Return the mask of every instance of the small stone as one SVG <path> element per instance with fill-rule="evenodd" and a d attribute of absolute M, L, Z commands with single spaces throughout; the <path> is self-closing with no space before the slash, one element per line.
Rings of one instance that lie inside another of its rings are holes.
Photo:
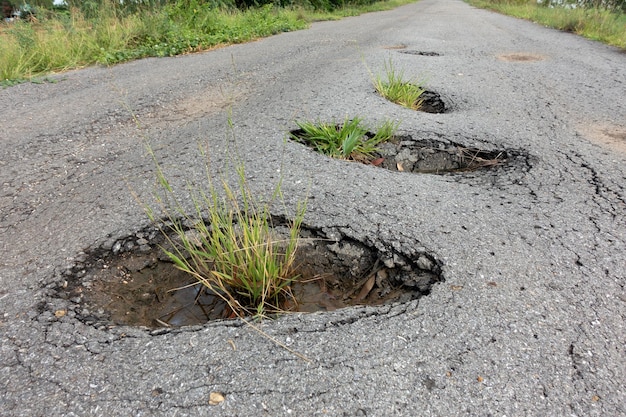
<path fill-rule="evenodd" d="M 223 394 L 219 392 L 211 392 L 210 394 L 209 401 L 209 405 L 217 405 L 221 403 L 225 400 L 225 398 Z"/>
<path fill-rule="evenodd" d="M 416 266 L 421 269 L 431 271 L 433 268 L 433 262 L 425 256 L 420 256 L 417 261 Z"/>
<path fill-rule="evenodd" d="M 383 262 L 386 267 L 390 269 L 394 268 L 395 264 L 393 260 L 394 259 L 387 259 L 383 261 Z"/>
<path fill-rule="evenodd" d="M 122 247 L 122 242 L 118 241 L 113 245 L 112 250 L 112 252 L 115 254 L 119 253 Z"/>

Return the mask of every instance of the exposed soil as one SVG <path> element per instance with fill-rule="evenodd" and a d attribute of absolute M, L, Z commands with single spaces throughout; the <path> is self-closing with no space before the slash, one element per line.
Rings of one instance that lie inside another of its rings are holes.
<path fill-rule="evenodd" d="M 170 263 L 157 245 L 162 239 L 157 235 L 148 245 L 143 232 L 115 244 L 116 254 L 111 251 L 95 251 L 83 265 L 78 265 L 58 290 L 60 296 L 76 303 L 77 316 L 88 324 L 115 324 L 150 327 L 172 327 L 201 324 L 211 320 L 231 318 L 233 314 L 223 301 Z M 329 311 L 355 305 L 375 305 L 413 300 L 429 293 L 432 285 L 443 280 L 440 263 L 432 256 L 425 253 L 410 258 L 394 252 L 382 253 L 361 243 L 345 238 L 335 241 L 326 240 L 321 234 L 304 230 L 296 261 L 299 278 L 292 288 L 294 299 L 285 300 L 284 310 L 298 312 Z"/>
<path fill-rule="evenodd" d="M 591 141 L 600 145 L 622 153 L 626 153 L 626 128 L 606 124 L 602 125 L 591 123 L 586 124 L 581 124 L 577 129 L 579 134 L 583 137 Z"/>
<path fill-rule="evenodd" d="M 511 62 L 531 62 L 544 60 L 545 56 L 538 54 L 531 53 L 517 52 L 518 53 L 513 53 L 498 55 L 498 59 L 502 61 Z"/>

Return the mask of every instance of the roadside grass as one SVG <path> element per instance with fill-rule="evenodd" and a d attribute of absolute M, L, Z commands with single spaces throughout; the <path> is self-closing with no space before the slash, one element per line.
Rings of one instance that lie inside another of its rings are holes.
<path fill-rule="evenodd" d="M 398 127 L 398 123 L 387 121 L 375 129 L 375 133 L 370 133 L 370 129 L 364 125 L 361 118 L 356 117 L 352 119 L 346 118 L 342 124 L 335 123 L 302 121 L 296 122 L 299 130 L 291 133 L 291 138 L 296 141 L 308 145 L 320 153 L 335 158 L 364 162 L 368 162 L 376 151 L 379 144 L 393 138 Z"/>
<path fill-rule="evenodd" d="M 414 110 L 419 110 L 423 103 L 423 98 L 421 98 L 425 90 L 423 88 L 424 81 L 416 79 L 406 80 L 404 76 L 404 70 L 397 70 L 391 59 L 385 62 L 384 76 L 382 73 L 374 74 L 370 71 L 372 81 L 377 92 L 383 97 L 392 102 Z"/>
<path fill-rule="evenodd" d="M 161 231 L 168 243 L 163 250 L 177 268 L 187 273 L 211 292 L 225 301 L 236 317 L 252 316 L 262 319 L 283 312 L 281 306 L 286 299 L 295 302 L 290 286 L 297 277 L 294 271 L 294 261 L 300 237 L 300 231 L 306 208 L 305 202 L 298 203 L 293 220 L 283 227 L 286 233 L 279 233 L 275 231 L 270 209 L 271 203 L 282 196 L 279 182 L 269 202 L 262 202 L 247 186 L 243 162 L 235 166 L 237 177 L 237 187 L 231 187 L 224 178 L 217 187 L 207 170 L 206 186 L 188 185 L 187 189 L 194 207 L 190 211 L 178 191 L 171 185 L 152 151 L 148 145 L 148 151 L 155 162 L 158 186 L 155 195 L 156 208 L 142 203 L 149 218 Z"/>
<path fill-rule="evenodd" d="M 468 3 L 476 7 L 484 8 L 528 20 L 553 28 L 573 33 L 617 47 L 626 49 L 626 14 L 594 8 L 569 8 L 556 6 L 550 7 L 539 4 L 535 1 L 519 0 L 467 0 Z"/>
<path fill-rule="evenodd" d="M 148 12 L 119 16 L 112 9 L 100 9 L 96 18 L 88 19 L 78 10 L 68 16 L 61 16 L 57 19 L 47 19 L 36 23 L 17 22 L 4 29 L 1 35 L 0 62 L 0 80 L 7 81 L 30 78 L 38 75 L 97 64 L 113 64 L 138 58 L 171 56 L 208 49 L 222 44 L 243 42 L 289 30 L 303 29 L 308 24 L 297 17 L 295 11 L 266 7 L 245 10 L 231 9 L 225 10 L 207 9 L 202 16 L 191 19 L 185 14 L 174 15 L 166 8 L 157 12 Z"/>
<path fill-rule="evenodd" d="M 279 7 L 271 4 L 240 9 L 233 6 L 217 5 L 206 2 L 180 0 L 167 3 L 161 7 L 139 9 L 132 12 L 124 11 L 112 1 L 99 2 L 100 7 L 89 11 L 73 9 L 66 13 L 47 13 L 47 17 L 34 22 L 19 21 L 9 24 L 0 22 L 0 85 L 7 86 L 42 75 L 99 64 L 109 65 L 145 57 L 163 57 L 208 50 L 223 45 L 246 42 L 282 32 L 304 29 L 313 21 L 338 19 L 367 12 L 390 9 L 416 0 L 396 0 L 354 3 L 341 3 L 340 8 L 327 3 L 321 8 L 314 8 L 309 2 L 295 3 L 287 7 Z"/>

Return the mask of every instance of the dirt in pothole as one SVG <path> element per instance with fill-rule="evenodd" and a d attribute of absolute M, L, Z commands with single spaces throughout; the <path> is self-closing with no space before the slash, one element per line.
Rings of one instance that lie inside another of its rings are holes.
<path fill-rule="evenodd" d="M 195 282 L 185 273 L 175 268 L 156 245 L 160 238 L 147 245 L 142 232 L 140 238 L 133 236 L 119 243 L 116 248 L 130 248 L 127 252 L 100 254 L 73 269 L 78 272 L 67 278 L 66 284 L 58 290 L 61 296 L 74 302 L 77 316 L 89 324 L 109 323 L 151 327 L 173 327 L 201 324 L 211 320 L 232 318 L 233 314 L 223 301 Z M 440 263 L 431 255 L 424 253 L 411 258 L 395 253 L 382 253 L 361 243 L 348 239 L 331 242 L 312 232 L 303 231 L 303 239 L 299 247 L 296 261 L 299 278 L 292 288 L 294 299 L 287 299 L 283 308 L 290 311 L 306 312 L 329 311 L 355 305 L 376 305 L 413 300 L 429 293 L 433 284 L 443 280 Z"/>

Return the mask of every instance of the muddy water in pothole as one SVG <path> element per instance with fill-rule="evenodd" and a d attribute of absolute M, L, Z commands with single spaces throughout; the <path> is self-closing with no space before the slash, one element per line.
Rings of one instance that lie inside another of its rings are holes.
<path fill-rule="evenodd" d="M 115 255 L 111 254 L 94 258 L 87 272 L 72 280 L 70 285 L 63 289 L 64 297 L 80 304 L 80 316 L 85 322 L 93 323 L 111 322 L 117 324 L 152 327 L 174 327 L 206 323 L 211 320 L 232 318 L 233 314 L 224 301 L 193 280 L 185 273 L 175 268 L 156 246 L 147 251 L 144 244 L 144 251 L 132 251 Z M 336 243 L 308 237 L 300 245 L 296 260 L 298 279 L 292 287 L 293 299 L 288 299 L 283 307 L 287 311 L 300 312 L 329 311 L 355 305 L 378 305 L 388 303 L 410 301 L 428 293 L 433 284 L 442 280 L 440 264 L 430 255 L 422 254 L 411 260 L 398 254 L 382 254 L 358 242 L 344 239 Z"/>

